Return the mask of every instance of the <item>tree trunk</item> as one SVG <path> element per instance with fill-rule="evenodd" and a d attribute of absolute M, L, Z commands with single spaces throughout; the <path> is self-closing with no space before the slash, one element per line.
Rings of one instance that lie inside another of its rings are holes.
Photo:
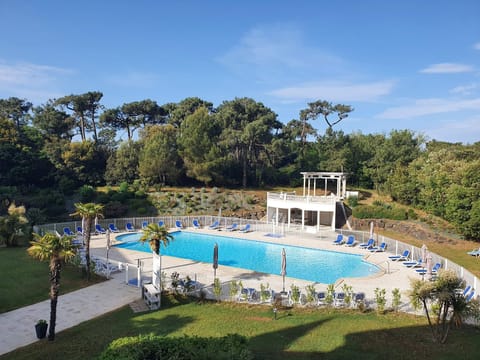
<path fill-rule="evenodd" d="M 51 284 L 50 291 L 50 298 L 51 302 L 50 307 L 50 318 L 48 340 L 52 342 L 55 338 L 56 316 L 58 297 L 59 292 L 60 276 L 61 263 L 60 259 L 55 257 L 51 259 L 50 280 Z"/>
<path fill-rule="evenodd" d="M 86 269 L 87 281 L 90 281 L 90 270 L 91 272 L 90 265 L 90 241 L 91 233 L 92 219 L 89 217 L 87 217 L 85 227 L 86 227 L 84 236 L 85 236 L 85 249 Z"/>

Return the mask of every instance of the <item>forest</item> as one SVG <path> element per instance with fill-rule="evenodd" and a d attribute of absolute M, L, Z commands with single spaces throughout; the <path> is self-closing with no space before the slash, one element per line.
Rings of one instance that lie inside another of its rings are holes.
<path fill-rule="evenodd" d="M 125 103 L 115 108 L 106 108 L 102 103 L 103 93 L 98 90 L 51 100 L 40 106 L 35 106 L 26 99 L 14 98 L 0 99 L 0 217 L 5 217 L 11 204 L 25 206 L 27 218 L 47 221 L 67 216 L 66 200 L 83 187 L 114 186 L 127 183 L 143 189 L 170 186 L 191 186 L 266 189 L 281 186 L 299 186 L 301 179 L 300 171 L 340 171 L 349 173 L 348 184 L 350 188 L 371 189 L 390 196 L 392 200 L 438 216 L 451 223 L 465 239 L 480 240 L 480 142 L 469 144 L 440 142 L 405 129 L 394 130 L 387 134 L 344 133 L 340 128 L 354 109 L 350 105 L 335 104 L 322 100 L 307 104 L 296 119 L 280 121 L 274 111 L 251 98 L 238 98 L 224 101 L 216 107 L 212 103 L 196 97 L 189 97 L 177 103 L 158 104 L 150 99 Z"/>

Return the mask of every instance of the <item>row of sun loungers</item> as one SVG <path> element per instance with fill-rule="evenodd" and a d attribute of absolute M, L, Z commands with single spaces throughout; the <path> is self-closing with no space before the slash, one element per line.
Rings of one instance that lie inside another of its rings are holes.
<path fill-rule="evenodd" d="M 374 239 L 369 239 L 366 243 L 362 243 L 358 244 L 359 248 L 367 250 L 371 252 L 383 252 L 386 250 L 387 244 L 384 242 L 377 246 L 375 246 L 375 242 Z M 348 247 L 352 247 L 357 245 L 354 235 L 349 235 L 346 241 L 344 235 L 342 234 L 338 234 L 337 239 L 333 241 L 334 246 L 335 245 L 343 245 Z"/>

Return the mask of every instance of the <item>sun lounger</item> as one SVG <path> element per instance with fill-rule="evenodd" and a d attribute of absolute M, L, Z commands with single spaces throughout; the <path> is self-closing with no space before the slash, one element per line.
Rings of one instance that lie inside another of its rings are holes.
<path fill-rule="evenodd" d="M 369 249 L 373 247 L 374 245 L 374 239 L 369 239 L 366 243 L 362 243 L 358 245 L 359 248 L 364 249 Z"/>
<path fill-rule="evenodd" d="M 353 235 L 349 235 L 347 240 L 344 245 L 348 247 L 352 247 L 356 245 L 356 241 L 354 236 Z"/>
<path fill-rule="evenodd" d="M 142 224 L 142 229 L 145 229 L 148 225 L 149 224 L 148 221 L 143 221 Z"/>
<path fill-rule="evenodd" d="M 480 256 L 480 248 L 478 249 L 476 249 L 469 252 L 467 252 L 467 254 L 473 256 L 478 256 L 476 257 Z"/>
<path fill-rule="evenodd" d="M 240 292 L 238 300 L 241 301 L 246 301 L 251 302 L 256 301 L 257 297 L 257 294 L 255 289 L 253 288 L 242 288 Z"/>
<path fill-rule="evenodd" d="M 344 243 L 344 238 L 342 234 L 338 234 L 336 240 L 333 241 L 333 244 L 336 245 L 340 245 Z"/>
<path fill-rule="evenodd" d="M 130 232 L 134 232 L 135 230 L 134 226 L 129 222 L 127 223 L 126 223 L 125 227 L 126 231 Z"/>
<path fill-rule="evenodd" d="M 237 223 L 233 223 L 232 225 L 226 227 L 226 230 L 229 231 L 234 231 L 238 229 L 238 225 Z"/>
<path fill-rule="evenodd" d="M 198 219 L 194 219 L 192 222 L 194 228 L 196 229 L 200 229 L 201 227 L 199 222 Z"/>
<path fill-rule="evenodd" d="M 176 220 L 175 222 L 175 226 L 177 230 L 181 230 L 183 229 L 183 225 L 181 221 L 180 220 Z"/>
<path fill-rule="evenodd" d="M 317 302 L 317 306 L 325 305 L 325 303 L 326 293 L 322 291 L 323 292 L 318 292 L 316 295 Z"/>
<path fill-rule="evenodd" d="M 81 226 L 77 226 L 77 230 L 76 230 L 78 235 L 83 235 L 83 228 Z"/>
<path fill-rule="evenodd" d="M 108 226 L 110 230 L 110 231 L 115 233 L 119 232 L 118 228 L 112 223 L 111 222 Z"/>
<path fill-rule="evenodd" d="M 389 259 L 393 261 L 404 261 L 408 260 L 410 253 L 410 252 L 407 248 L 401 255 L 397 255 L 389 256 Z"/>
<path fill-rule="evenodd" d="M 473 299 L 475 295 L 475 291 L 473 289 L 465 298 L 466 302 L 468 302 L 472 300 Z"/>
<path fill-rule="evenodd" d="M 219 228 L 219 221 L 214 221 L 208 228 L 208 229 L 213 230 L 215 230 Z"/>
<path fill-rule="evenodd" d="M 345 293 L 343 292 L 339 292 L 334 294 L 334 304 L 336 307 L 339 306 L 344 306 L 345 304 Z"/>
<path fill-rule="evenodd" d="M 379 245 L 381 246 L 376 246 L 369 249 L 370 252 L 384 252 L 386 249 L 387 244 L 384 242 L 383 242 Z"/>
<path fill-rule="evenodd" d="M 64 235 L 69 236 L 75 236 L 75 234 L 71 231 L 69 227 L 64 227 L 63 231 Z"/>
<path fill-rule="evenodd" d="M 406 261 L 401 264 L 409 268 L 413 268 L 420 267 L 423 265 L 422 259 L 417 260 L 419 261 Z"/>
<path fill-rule="evenodd" d="M 251 231 L 251 226 L 250 224 L 246 224 L 244 228 L 240 229 L 239 231 L 243 233 L 246 233 Z"/>
<path fill-rule="evenodd" d="M 431 271 L 432 274 L 435 275 L 441 267 L 441 263 L 436 263 L 433 267 Z M 428 270 L 425 268 L 421 268 L 423 269 L 416 269 L 416 272 L 420 274 L 420 275 L 424 275 L 427 274 Z"/>
<path fill-rule="evenodd" d="M 159 222 L 158 220 L 158 226 L 163 227 L 161 226 L 166 226 L 164 225 L 164 221 L 160 220 Z"/>
<path fill-rule="evenodd" d="M 99 224 L 96 224 L 95 227 L 95 233 L 100 234 L 106 234 L 106 230 Z"/>
<path fill-rule="evenodd" d="M 358 304 L 366 302 L 365 301 L 365 299 L 366 297 L 364 292 L 358 292 L 360 293 L 355 293 L 353 297 L 353 302 L 358 305 Z"/>

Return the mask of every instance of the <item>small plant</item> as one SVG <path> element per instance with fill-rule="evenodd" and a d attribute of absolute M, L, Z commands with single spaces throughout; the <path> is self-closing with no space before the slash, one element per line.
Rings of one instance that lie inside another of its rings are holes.
<path fill-rule="evenodd" d="M 385 294 L 386 296 L 386 291 L 387 290 L 383 289 L 376 288 L 374 291 L 375 297 L 375 301 L 377 305 L 377 313 L 382 314 L 383 314 L 385 310 L 386 300 Z"/>
<path fill-rule="evenodd" d="M 265 302 L 266 302 L 270 295 L 270 290 L 269 283 L 265 283 L 267 284 L 265 285 L 264 286 L 262 282 L 260 285 L 260 298 L 262 303 Z"/>
<path fill-rule="evenodd" d="M 37 325 L 42 325 L 47 324 L 47 321 L 43 319 L 41 319 L 37 321 Z"/>
<path fill-rule="evenodd" d="M 350 307 L 351 303 L 353 299 L 353 288 L 345 283 L 344 283 L 342 287 L 342 291 L 343 291 L 345 295 L 344 302 L 346 307 Z"/>
<path fill-rule="evenodd" d="M 179 284 L 179 276 L 180 276 L 178 272 L 173 272 L 171 275 L 171 285 L 172 289 L 176 289 Z"/>
<path fill-rule="evenodd" d="M 295 304 L 299 302 L 300 298 L 300 291 L 299 287 L 294 284 L 292 284 L 291 287 L 291 298 L 293 303 Z"/>
<path fill-rule="evenodd" d="M 396 288 L 392 290 L 392 307 L 395 312 L 397 312 L 399 309 L 401 302 L 401 294 L 399 289 L 397 288 Z"/>
<path fill-rule="evenodd" d="M 332 306 L 332 305 L 334 301 L 334 284 L 329 284 L 327 287 L 327 292 L 325 298 L 325 304 L 328 306 Z"/>
<path fill-rule="evenodd" d="M 306 291 L 306 299 L 309 304 L 314 302 L 315 300 L 315 288 L 314 284 L 310 284 L 312 285 L 308 285 L 305 287 Z"/>
<path fill-rule="evenodd" d="M 165 285 L 167 280 L 167 276 L 166 272 L 162 272 L 161 275 L 161 290 L 164 291 L 165 289 Z"/>
<path fill-rule="evenodd" d="M 241 282 L 237 283 L 237 281 L 235 280 L 233 280 L 230 282 L 229 293 L 232 300 L 232 301 L 236 298 L 240 290 L 240 286 Z"/>
<path fill-rule="evenodd" d="M 352 196 L 348 197 L 348 205 L 352 208 L 356 207 L 357 206 L 359 201 L 358 196 Z"/>
<path fill-rule="evenodd" d="M 219 279 L 220 278 L 215 278 L 214 281 L 213 287 L 213 291 L 214 295 L 218 302 L 220 299 L 220 298 L 222 290 L 221 283 Z"/>

